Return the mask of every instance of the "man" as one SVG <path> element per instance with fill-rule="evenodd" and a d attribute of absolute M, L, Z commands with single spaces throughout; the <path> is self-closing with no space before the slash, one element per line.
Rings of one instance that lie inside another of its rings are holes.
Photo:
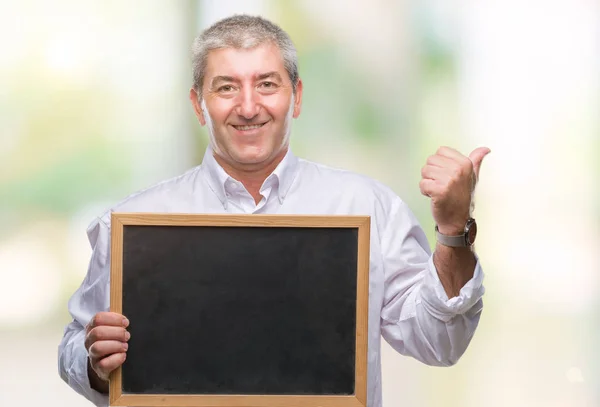
<path fill-rule="evenodd" d="M 296 158 L 289 149 L 291 121 L 300 115 L 303 85 L 298 73 L 296 52 L 288 35 L 273 23 L 259 17 L 235 16 L 216 23 L 201 34 L 194 43 L 194 85 L 190 92 L 190 99 L 200 123 L 208 128 L 210 142 L 201 165 L 178 177 L 132 195 L 95 220 L 87 230 L 93 251 L 86 279 L 68 303 L 73 320 L 66 328 L 59 350 L 59 368 L 61 376 L 71 387 L 99 406 L 107 404 L 108 376 L 126 360 L 129 322 L 125 316 L 109 312 L 110 212 L 249 213 L 371 215 L 368 379 L 368 406 L 381 406 L 380 334 L 399 352 L 431 365 L 453 365 L 465 351 L 476 329 L 482 308 L 483 273 L 471 246 L 476 228 L 470 216 L 472 193 L 482 159 L 490 151 L 485 148 L 475 149 L 468 158 L 451 148 L 443 147 L 430 157 L 422 170 L 421 192 L 431 198 L 432 214 L 437 226 L 438 243 L 432 256 L 424 233 L 406 204 L 388 188 L 369 178 Z"/>

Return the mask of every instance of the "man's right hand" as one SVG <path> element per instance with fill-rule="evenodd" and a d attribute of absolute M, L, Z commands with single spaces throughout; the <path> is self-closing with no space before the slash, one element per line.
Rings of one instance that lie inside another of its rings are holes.
<path fill-rule="evenodd" d="M 120 314 L 109 312 L 100 312 L 95 315 L 86 327 L 85 347 L 88 352 L 88 373 L 91 387 L 102 393 L 108 393 L 108 381 L 110 373 L 124 363 L 128 346 L 127 342 L 131 336 L 126 329 L 129 324 L 127 318 Z"/>

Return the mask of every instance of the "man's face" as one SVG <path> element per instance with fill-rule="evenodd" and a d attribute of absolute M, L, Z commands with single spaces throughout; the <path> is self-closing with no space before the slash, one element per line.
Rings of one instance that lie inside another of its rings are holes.
<path fill-rule="evenodd" d="M 259 169 L 268 165 L 278 158 L 282 158 L 287 149 L 292 117 L 299 117 L 303 84 L 299 82 L 295 98 L 292 89 L 292 84 L 285 68 L 278 46 L 269 43 L 250 49 L 240 49 L 226 48 L 211 51 L 208 56 L 201 97 L 202 103 L 198 104 L 198 96 L 193 89 L 190 96 L 201 124 L 207 126 L 210 134 L 212 146 L 217 155 L 229 165 L 237 169 L 246 170 Z"/>

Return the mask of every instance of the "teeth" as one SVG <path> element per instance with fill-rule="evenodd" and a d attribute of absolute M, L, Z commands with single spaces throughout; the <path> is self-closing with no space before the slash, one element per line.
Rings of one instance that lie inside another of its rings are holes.
<path fill-rule="evenodd" d="M 243 131 L 255 129 L 262 127 L 262 124 L 257 124 L 259 125 L 243 126 L 235 126 L 238 130 L 242 130 Z"/>

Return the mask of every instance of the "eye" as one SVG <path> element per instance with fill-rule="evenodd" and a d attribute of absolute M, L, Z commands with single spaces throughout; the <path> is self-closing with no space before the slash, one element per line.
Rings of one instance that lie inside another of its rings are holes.
<path fill-rule="evenodd" d="M 260 84 L 261 87 L 268 89 L 272 89 L 276 88 L 277 85 L 274 82 L 266 81 Z"/>
<path fill-rule="evenodd" d="M 234 89 L 235 88 L 231 85 L 224 85 L 218 88 L 219 93 L 220 92 L 225 93 L 232 92 Z"/>

